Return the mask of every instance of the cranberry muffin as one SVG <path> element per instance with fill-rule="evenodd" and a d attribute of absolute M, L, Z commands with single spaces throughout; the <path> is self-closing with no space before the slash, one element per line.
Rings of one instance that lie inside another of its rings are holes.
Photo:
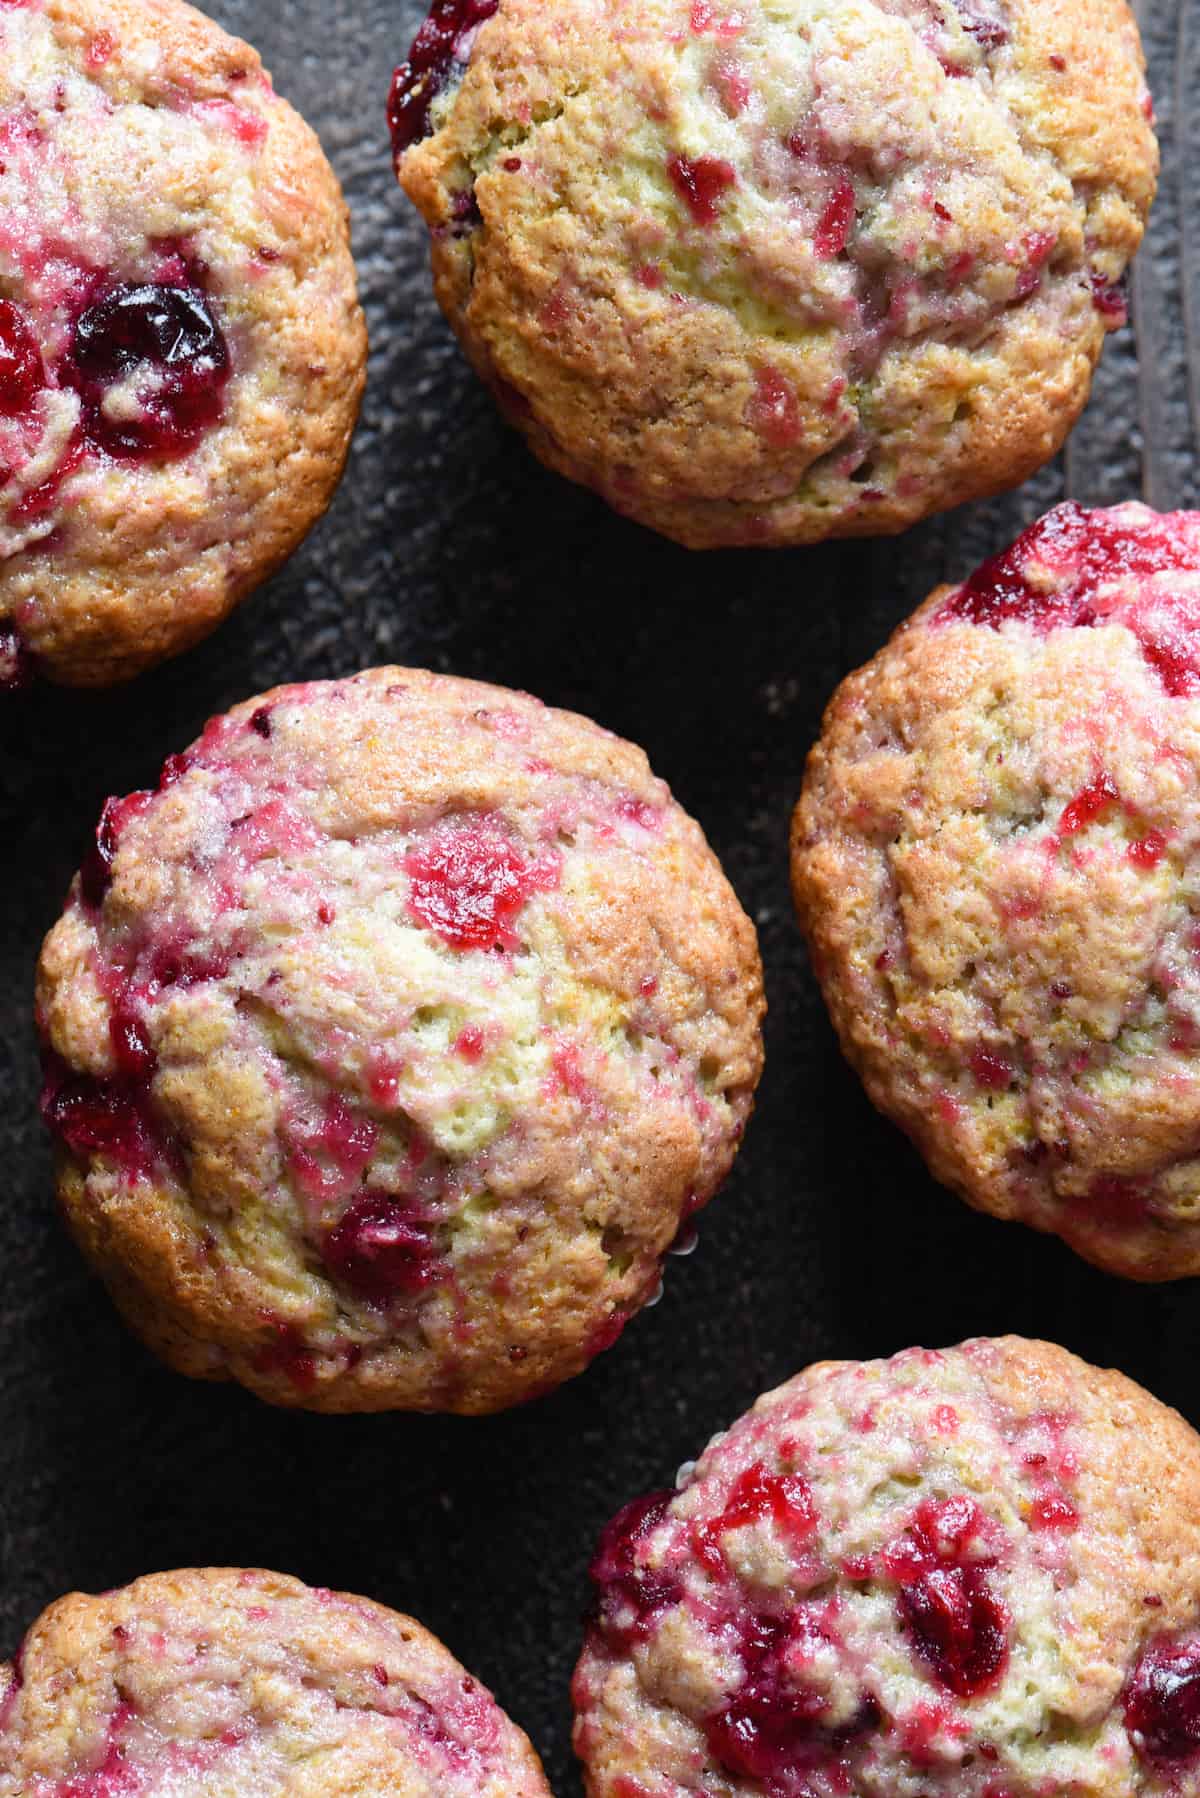
<path fill-rule="evenodd" d="M 1200 1274 L 1200 513 L 1159 516 L 1138 503 L 1091 513 L 1068 501 L 957 587 L 940 587 L 868 665 L 845 680 L 828 709 L 795 816 L 792 849 L 795 899 L 842 1046 L 877 1105 L 907 1129 L 937 1176 L 979 1209 L 1056 1232 L 1096 1265 L 1135 1279 Z"/>
<path fill-rule="evenodd" d="M 59 1194 L 69 1225 L 137 1331 L 174 1366 L 191 1375 L 234 1378 L 271 1401 L 329 1410 L 407 1408 L 488 1411 L 529 1397 L 580 1371 L 655 1291 L 665 1250 L 730 1169 L 761 1066 L 762 985 L 755 935 L 702 835 L 633 747 L 588 722 L 499 687 L 385 667 L 345 681 L 280 688 L 213 721 L 195 746 L 167 762 L 159 789 L 108 802 L 93 849 L 41 954 L 37 1009 L 45 1046 L 44 1114 L 61 1147 Z"/>
<path fill-rule="evenodd" d="M 555 0 L 438 0 L 393 83 L 391 119 L 400 182 L 431 228 L 436 295 L 470 359 L 540 458 L 630 516 L 689 546 L 804 543 L 835 536 L 897 531 L 936 510 L 1019 483 L 1058 449 L 1084 403 L 1106 331 L 1125 319 L 1119 281 L 1139 243 L 1158 168 L 1138 35 L 1124 0 L 794 0 L 771 6 L 719 0 Z"/>
<path fill-rule="evenodd" d="M 205 1569 L 156 1574 L 98 1597 L 73 1594 L 51 1606 L 29 1632 L 13 1665 L 0 1668 L 0 1798 L 257 1798 L 268 1793 L 290 1798 L 550 1798 L 541 1766 L 526 1737 L 437 1640 L 412 1620 L 362 1598 L 304 1586 L 296 1579 L 257 1570 Z"/>
<path fill-rule="evenodd" d="M 1097 1371 L 1056 1346 L 1012 1339 L 972 1341 L 944 1353 L 910 1350 L 887 1361 L 818 1364 L 763 1398 L 667 1490 L 628 1505 L 605 1531 L 595 1558 L 596 1608 L 575 1678 L 576 1738 L 591 1798 L 671 1798 L 696 1791 L 712 1798 L 934 1798 L 1130 1798 L 1131 1794 L 1195 1793 L 1200 1779 L 1200 1441 L 1179 1416 L 1119 1374 Z"/>
<path fill-rule="evenodd" d="M 127 677 L 204 636 L 288 555 L 327 506 L 342 471 L 364 381 L 365 343 L 342 195 L 313 133 L 274 92 L 256 53 L 179 0 L 4 0 L 0 7 L 0 683 L 17 684 L 33 667 L 68 685 L 98 685 Z"/>

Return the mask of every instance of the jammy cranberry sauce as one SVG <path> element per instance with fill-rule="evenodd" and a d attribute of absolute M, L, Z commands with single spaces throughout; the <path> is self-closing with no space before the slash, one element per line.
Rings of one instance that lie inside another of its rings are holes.
<path fill-rule="evenodd" d="M 103 288 L 76 320 L 70 353 L 62 371 L 64 380 L 78 391 L 83 405 L 83 430 L 89 445 L 118 460 L 135 461 L 185 454 L 220 417 L 231 364 L 226 340 L 206 297 L 198 288 L 147 283 Z M 137 398 L 131 406 L 111 404 L 112 389 L 129 381 Z"/>
<path fill-rule="evenodd" d="M 500 0 L 436 0 L 411 46 L 408 58 L 395 70 L 387 112 L 395 157 L 428 132 L 431 103 L 447 84 L 455 60 L 462 60 L 471 34 L 496 11 Z"/>

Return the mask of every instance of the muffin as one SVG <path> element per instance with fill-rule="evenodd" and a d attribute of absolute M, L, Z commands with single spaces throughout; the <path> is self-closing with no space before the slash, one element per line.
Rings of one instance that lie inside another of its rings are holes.
<path fill-rule="evenodd" d="M 541 1766 L 528 1740 L 480 1685 L 416 1622 L 362 1598 L 304 1586 L 296 1579 L 257 1570 L 203 1569 L 150 1575 L 97 1598 L 74 1593 L 51 1606 L 33 1626 L 12 1666 L 0 1667 L 0 1798 L 108 1798 L 131 1793 L 162 1798 L 255 1798 L 266 1793 L 308 1798 L 550 1798 Z"/>
<path fill-rule="evenodd" d="M 328 504 L 341 474 L 362 391 L 366 347 L 341 192 L 313 133 L 274 92 L 256 53 L 179 0 L 6 0 L 0 15 L 0 685 L 18 685 L 33 668 L 68 685 L 94 686 L 125 678 L 202 638 L 291 552 Z"/>
<path fill-rule="evenodd" d="M 702 835 L 634 748 L 587 721 L 494 686 L 385 667 L 343 681 L 280 688 L 211 722 L 196 746 L 167 762 L 159 789 L 107 802 L 95 844 L 41 953 L 37 1009 L 45 1047 L 44 1114 L 60 1145 L 59 1196 L 70 1227 L 136 1330 L 177 1369 L 195 1376 L 236 1379 L 270 1401 L 325 1410 L 406 1408 L 485 1412 L 534 1396 L 581 1370 L 655 1291 L 665 1250 L 730 1169 L 761 1066 L 762 985 L 755 935 Z"/>
<path fill-rule="evenodd" d="M 869 664 L 846 680 L 828 707 L 792 829 L 794 892 L 816 971 L 845 1050 L 875 1103 L 911 1134 L 936 1176 L 981 1210 L 1056 1232 L 1098 1267 L 1139 1279 L 1200 1274 L 1200 514 L 1158 515 L 1138 503 L 1090 513 L 1070 502 L 1055 509 L 959 587 L 940 587 Z"/>
<path fill-rule="evenodd" d="M 1157 175 L 1157 154 L 1137 32 L 1124 0 L 845 0 L 742 6 L 718 0 L 555 0 L 438 0 L 392 86 L 391 121 L 400 182 L 431 228 L 436 295 L 472 363 L 543 462 L 600 492 L 617 510 L 691 547 L 790 543 L 899 530 L 933 511 L 1019 483 L 1058 449 L 1083 405 L 1106 331 L 1125 320 L 1120 278 L 1138 246 Z"/>
<path fill-rule="evenodd" d="M 768 1395 L 680 1475 L 678 1487 L 629 1504 L 605 1531 L 593 1564 L 597 1607 L 575 1677 L 576 1741 L 591 1798 L 659 1798 L 700 1791 L 712 1798 L 934 1798 L 1108 1798 L 1196 1792 L 1200 1771 L 1200 1442 L 1179 1416 L 1119 1374 L 1097 1371 L 1056 1346 L 1011 1338 L 970 1342 L 944 1353 L 910 1350 L 888 1361 L 820 1363 Z"/>

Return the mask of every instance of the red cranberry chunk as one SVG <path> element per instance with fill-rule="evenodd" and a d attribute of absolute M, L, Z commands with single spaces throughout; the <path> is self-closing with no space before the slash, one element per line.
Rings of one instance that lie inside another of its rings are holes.
<path fill-rule="evenodd" d="M 1098 820 L 1112 806 L 1120 803 L 1120 793 L 1111 775 L 1102 771 L 1067 804 L 1059 821 L 1058 834 L 1063 837 L 1076 834 Z"/>
<path fill-rule="evenodd" d="M 776 368 L 768 367 L 757 370 L 755 375 L 756 389 L 747 407 L 747 423 L 774 448 L 787 449 L 796 445 L 803 437 L 803 423 L 795 390 Z"/>
<path fill-rule="evenodd" d="M 975 1697 L 996 1683 L 1007 1661 L 1010 1618 L 994 1590 L 989 1570 L 993 1560 L 984 1543 L 986 1522 L 977 1504 L 964 1495 L 941 1501 L 923 1500 L 903 1537 L 884 1552 L 885 1566 L 901 1586 L 898 1601 L 901 1619 L 911 1635 L 915 1649 L 942 1686 L 961 1698 Z"/>
<path fill-rule="evenodd" d="M 147 1082 L 156 1072 L 157 1058 L 147 1038 L 144 1027 L 131 1008 L 126 999 L 114 1008 L 109 1027 L 113 1055 L 120 1072 L 134 1080 Z"/>
<path fill-rule="evenodd" d="M 326 1237 L 321 1252 L 332 1278 L 364 1299 L 376 1303 L 385 1303 L 400 1295 L 420 1292 L 443 1277 L 444 1265 L 427 1223 L 419 1218 L 405 1198 L 369 1189 L 353 1202 Z"/>
<path fill-rule="evenodd" d="M 42 357 L 30 327 L 24 316 L 12 302 L 0 298 L 0 415 L 14 417 L 26 411 L 38 393 L 45 385 Z"/>
<path fill-rule="evenodd" d="M 955 8 L 963 28 L 979 45 L 985 56 L 1004 46 L 1009 40 L 1009 30 L 996 8 L 983 4 L 981 0 L 954 0 Z"/>
<path fill-rule="evenodd" d="M 824 1692 L 797 1679 L 786 1665 L 787 1650 L 800 1638 L 825 1635 L 812 1618 L 801 1611 L 788 1617 L 750 1615 L 741 1628 L 740 1654 L 746 1677 L 727 1703 L 705 1721 L 709 1751 L 729 1772 L 761 1782 L 772 1798 L 806 1798 L 812 1789 L 808 1776 L 822 1768 L 834 1768 L 854 1738 L 877 1727 L 881 1717 L 873 1698 L 865 1696 L 853 1721 L 834 1730 L 823 1721 L 829 1700 Z"/>
<path fill-rule="evenodd" d="M 83 400 L 85 433 L 92 446 L 121 461 L 183 455 L 220 417 L 231 364 L 225 338 L 204 295 L 195 288 L 147 284 L 114 287 L 83 312 L 76 322 L 70 356 L 63 371 Z M 110 388 L 144 371 L 149 375 L 136 416 L 113 416 L 103 406 Z"/>
<path fill-rule="evenodd" d="M 105 803 L 93 843 L 82 862 L 80 870 L 80 891 L 83 904 L 95 911 L 101 907 L 111 882 L 113 865 L 117 850 L 119 833 L 124 823 L 148 804 L 153 795 L 145 791 L 138 791 L 122 798 L 110 797 Z"/>
<path fill-rule="evenodd" d="M 1008 1617 L 993 1592 L 987 1573 L 978 1567 L 942 1567 L 924 1573 L 901 1593 L 901 1610 L 918 1650 L 941 1684 L 960 1698 L 972 1698 L 994 1684 L 1007 1658 Z"/>
<path fill-rule="evenodd" d="M 1128 305 L 1123 283 L 1109 284 L 1099 272 L 1093 271 L 1090 278 L 1094 306 L 1105 320 L 1108 328 L 1115 329 L 1126 322 L 1128 315 Z"/>
<path fill-rule="evenodd" d="M 589 1576 L 597 1587 L 601 1622 L 606 1634 L 626 1643 L 647 1632 L 659 1612 L 678 1602 L 682 1592 L 672 1576 L 640 1566 L 639 1549 L 665 1517 L 674 1494 L 670 1491 L 660 1491 L 638 1498 L 625 1505 L 607 1525 L 589 1567 Z"/>
<path fill-rule="evenodd" d="M 848 243 L 855 221 L 856 209 L 854 188 L 847 176 L 840 174 L 834 192 L 821 214 L 814 237 L 814 246 L 819 257 L 828 260 L 843 251 Z"/>
<path fill-rule="evenodd" d="M 708 226 L 716 221 L 722 199 L 727 189 L 736 184 L 736 174 L 731 164 L 721 159 L 710 157 L 690 158 L 676 155 L 668 158 L 667 171 L 673 185 L 698 225 Z"/>
<path fill-rule="evenodd" d="M 758 1680 L 740 1691 L 728 1707 L 705 1725 L 710 1752 L 730 1771 L 759 1780 L 772 1798 L 808 1798 L 814 1789 L 808 1776 L 825 1767 L 838 1780 L 844 1779 L 843 1757 L 855 1738 L 872 1732 L 882 1720 L 876 1701 L 866 1698 L 853 1722 L 833 1731 L 817 1722 L 815 1696 L 797 1687 L 786 1688 L 776 1682 Z M 850 1789 L 839 1784 L 834 1789 Z"/>
<path fill-rule="evenodd" d="M 276 1320 L 272 1325 L 275 1338 L 255 1355 L 253 1365 L 257 1371 L 265 1373 L 282 1372 L 298 1392 L 311 1392 L 317 1384 L 318 1367 L 316 1354 L 308 1347 L 298 1327 Z"/>
<path fill-rule="evenodd" d="M 982 564 L 946 603 L 941 615 L 996 629 L 1008 619 L 1032 623 L 1046 630 L 1063 625 L 1086 626 L 1097 622 L 1089 600 L 1104 579 L 1143 577 L 1182 566 L 1185 554 L 1176 534 L 1162 520 L 1135 524 L 1123 522 L 1102 511 L 1089 511 L 1068 500 L 1031 526 L 1006 550 Z M 1027 575 L 1034 562 L 1049 570 L 1058 583 L 1049 593 Z"/>
<path fill-rule="evenodd" d="M 724 1564 L 720 1543 L 724 1534 L 769 1519 L 793 1545 L 806 1544 L 816 1531 L 817 1515 L 810 1486 L 799 1473 L 769 1474 L 763 1464 L 758 1463 L 745 1471 L 734 1484 L 723 1512 L 714 1521 L 698 1525 L 695 1531 L 697 1553 L 703 1564 L 714 1572 L 722 1572 Z"/>
<path fill-rule="evenodd" d="M 469 35 L 496 12 L 500 0 L 435 0 L 428 16 L 420 28 L 407 58 L 394 72 L 387 114 L 394 154 L 398 158 L 409 146 L 428 133 L 430 105 L 447 84 L 455 61 L 460 60 Z"/>
<path fill-rule="evenodd" d="M 1145 659 L 1157 675 L 1164 690 L 1169 697 L 1193 697 L 1200 689 L 1200 651 L 1194 618 L 1188 615 L 1188 607 L 1180 606 L 1174 619 L 1156 626 L 1153 620 L 1130 620 Z"/>
<path fill-rule="evenodd" d="M 1070 1533 L 1079 1526 L 1079 1514 L 1074 1504 L 1064 1494 L 1048 1491 L 1036 1495 L 1030 1510 L 1030 1527 L 1036 1531 Z"/>
<path fill-rule="evenodd" d="M 819 1719 L 825 1701 L 822 1694 L 783 1680 L 777 1670 L 759 1675 L 741 1688 L 726 1708 L 707 1721 L 706 1734 L 710 1750 L 725 1767 L 738 1774 L 762 1781 L 775 1790 L 786 1787 L 787 1772 L 813 1763 L 814 1751 L 822 1747 Z"/>
<path fill-rule="evenodd" d="M 1147 1644 L 1135 1668 L 1125 1694 L 1125 1724 L 1140 1759 L 1175 1766 L 1200 1756 L 1200 1637 L 1194 1636 L 1173 1640 L 1160 1638 Z"/>
<path fill-rule="evenodd" d="M 972 1075 L 980 1086 L 991 1091 L 1007 1091 L 1013 1083 L 1014 1071 L 1009 1062 L 1000 1054 L 980 1044 L 971 1054 L 969 1064 Z"/>
<path fill-rule="evenodd" d="M 410 880 L 409 913 L 456 949 L 515 948 L 518 941 L 511 926 L 532 894 L 555 883 L 557 866 L 533 862 L 493 825 L 481 822 L 443 828 L 409 850 L 404 862 Z"/>
<path fill-rule="evenodd" d="M 123 1077 L 103 1079 L 74 1072 L 52 1052 L 46 1053 L 40 1106 L 44 1122 L 72 1154 L 84 1162 L 96 1154 L 114 1162 L 131 1176 L 151 1176 L 167 1156 L 160 1127 L 153 1111 L 148 1079 Z"/>
<path fill-rule="evenodd" d="M 1128 859 L 1136 866 L 1143 869 L 1152 869 L 1159 864 L 1167 850 L 1167 839 L 1161 831 L 1151 830 L 1142 837 L 1130 843 L 1127 850 Z"/>
<path fill-rule="evenodd" d="M 231 955 L 216 948 L 207 951 L 165 942 L 154 947 L 149 956 L 147 971 L 152 982 L 159 988 L 174 987 L 186 989 L 208 981 L 221 979 L 228 973 L 231 962 Z"/>

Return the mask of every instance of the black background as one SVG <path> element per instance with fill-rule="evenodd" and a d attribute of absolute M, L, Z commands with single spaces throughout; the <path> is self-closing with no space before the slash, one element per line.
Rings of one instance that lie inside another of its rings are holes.
<path fill-rule="evenodd" d="M 787 819 L 825 700 L 938 579 L 960 575 L 1066 492 L 1093 504 L 1140 496 L 1162 507 L 1198 504 L 1190 319 L 1200 317 L 1200 114 L 1183 103 L 1200 78 L 1200 0 L 1154 0 L 1142 19 L 1164 151 L 1164 182 L 1133 285 L 1134 324 L 1110 340 L 1091 406 L 1063 457 L 1016 495 L 932 521 L 901 539 L 800 551 L 688 554 L 623 521 L 535 464 L 473 382 L 431 300 L 424 229 L 392 181 L 383 118 L 388 76 L 419 22 L 418 0 L 212 0 L 217 18 L 258 45 L 280 88 L 316 126 L 347 189 L 373 346 L 367 402 L 345 482 L 330 515 L 287 569 L 206 645 L 126 689 L 95 697 L 43 690 L 6 704 L 0 720 L 0 842 L 3 846 L 0 1093 L 0 1654 L 64 1590 L 109 1588 L 146 1571 L 192 1564 L 260 1564 L 375 1597 L 418 1616 L 488 1683 L 535 1740 L 560 1795 L 573 1787 L 567 1685 L 579 1643 L 589 1545 L 624 1499 L 662 1483 L 760 1392 L 819 1356 L 859 1357 L 1008 1330 L 1054 1337 L 1092 1360 L 1119 1365 L 1200 1423 L 1195 1288 L 1138 1288 L 1090 1271 L 1056 1241 L 975 1216 L 933 1184 L 900 1134 L 875 1116 L 839 1058 L 790 913 L 786 861 Z M 126 1335 L 56 1224 L 48 1149 L 34 1115 L 37 1081 L 30 1009 L 33 964 L 106 795 L 153 783 L 164 755 L 189 743 L 208 715 L 279 680 L 342 675 L 387 659 L 489 678 L 584 712 L 637 741 L 707 831 L 760 932 L 771 1009 L 760 1103 L 734 1177 L 702 1222 L 698 1253 L 668 1264 L 667 1292 L 583 1378 L 533 1407 L 487 1420 L 309 1417 L 272 1411 L 234 1388 L 195 1386 L 161 1369 Z"/>

